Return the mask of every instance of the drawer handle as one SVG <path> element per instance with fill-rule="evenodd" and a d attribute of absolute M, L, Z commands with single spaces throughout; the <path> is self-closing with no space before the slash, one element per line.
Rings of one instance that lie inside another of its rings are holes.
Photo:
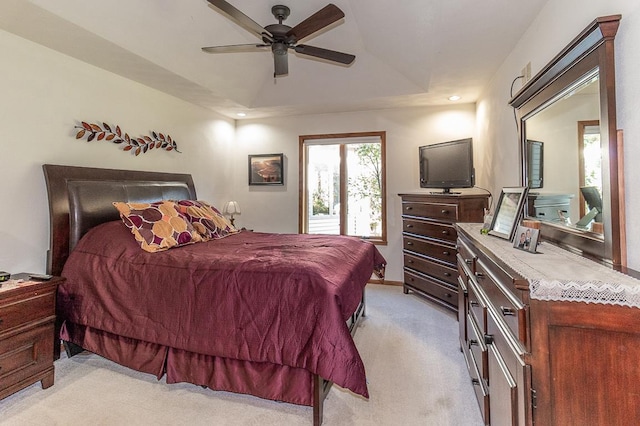
<path fill-rule="evenodd" d="M 477 278 L 482 279 L 486 277 L 486 275 L 485 274 L 480 272 L 476 272 L 475 275 Z"/>
<path fill-rule="evenodd" d="M 479 386 L 480 384 L 480 383 L 479 379 L 473 378 L 471 380 L 472 385 L 475 386 Z"/>
<path fill-rule="evenodd" d="M 406 228 L 411 229 L 409 228 L 413 228 L 413 225 L 409 224 L 408 225 L 407 223 Z"/>
<path fill-rule="evenodd" d="M 445 293 L 444 295 L 446 298 L 450 298 L 453 296 L 449 293 Z"/>
<path fill-rule="evenodd" d="M 411 206 L 408 206 L 404 209 L 408 211 L 412 210 L 412 207 Z"/>
<path fill-rule="evenodd" d="M 415 262 L 414 261 L 410 259 L 409 260 L 408 258 L 407 263 L 411 264 Z"/>
<path fill-rule="evenodd" d="M 451 277 L 451 273 L 447 272 L 444 272 L 444 276 L 449 277 Z"/>
<path fill-rule="evenodd" d="M 478 340 L 472 339 L 470 341 L 469 339 L 468 346 L 470 350 L 472 346 L 478 346 L 479 344 Z"/>
<path fill-rule="evenodd" d="M 503 316 L 515 316 L 515 311 L 513 308 L 509 307 L 501 306 L 500 309 L 502 313 Z"/>
<path fill-rule="evenodd" d="M 464 259 L 464 262 L 469 265 L 471 265 L 473 261 L 471 260 L 473 259 Z"/>
<path fill-rule="evenodd" d="M 442 254 L 446 256 L 449 256 L 450 254 L 450 252 L 448 251 L 443 251 Z"/>
<path fill-rule="evenodd" d="M 408 246 L 412 246 L 413 244 L 414 243 L 409 241 L 406 243 Z"/>
<path fill-rule="evenodd" d="M 442 233 L 442 235 L 449 235 L 449 231 L 447 230 L 443 230 Z"/>
<path fill-rule="evenodd" d="M 485 344 L 492 345 L 494 341 L 494 336 L 492 335 L 487 334 L 483 336 L 485 337 L 484 338 Z"/>
<path fill-rule="evenodd" d="M 469 300 L 470 306 L 474 307 L 478 307 L 479 305 L 478 301 L 472 300 L 470 302 Z"/>
<path fill-rule="evenodd" d="M 445 209 L 441 210 L 441 213 L 445 215 L 450 213 L 449 212 L 449 211 Z"/>

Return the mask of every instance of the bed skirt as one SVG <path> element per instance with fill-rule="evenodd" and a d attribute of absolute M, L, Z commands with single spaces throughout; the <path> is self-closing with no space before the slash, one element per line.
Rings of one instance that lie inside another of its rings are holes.
<path fill-rule="evenodd" d="M 177 383 L 184 382 L 207 387 L 211 389 L 251 395 L 266 399 L 308 406 L 313 406 L 314 377 L 312 373 L 303 369 L 269 363 L 238 360 L 195 353 L 152 343 L 136 340 L 65 321 L 62 325 L 60 334 L 61 340 L 74 344 L 123 366 L 153 375 L 159 380 L 166 375 L 166 383 Z"/>

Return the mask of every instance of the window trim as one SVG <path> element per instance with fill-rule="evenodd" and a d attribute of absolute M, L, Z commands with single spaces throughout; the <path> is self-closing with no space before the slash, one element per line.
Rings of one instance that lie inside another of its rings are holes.
<path fill-rule="evenodd" d="M 370 238 L 366 238 L 376 244 L 387 245 L 387 237 L 386 168 L 386 131 L 374 131 L 370 132 L 361 132 L 329 134 L 299 135 L 299 203 L 298 232 L 303 234 L 304 226 L 308 218 L 307 201 L 307 192 L 305 175 L 307 169 L 306 146 L 307 142 L 322 139 L 354 139 L 370 137 L 374 137 L 379 138 L 381 146 L 381 166 L 382 184 L 381 193 L 382 197 L 381 204 L 381 216 L 382 228 L 380 237 Z M 346 209 L 341 209 L 340 218 L 340 229 L 341 235 L 346 235 Z M 341 144 L 341 158 L 344 158 L 345 144 Z M 341 175 L 345 176 L 343 168 L 347 166 L 342 161 L 341 170 Z M 346 194 L 340 193 L 341 199 L 346 199 Z M 345 188 L 341 185 L 341 191 L 347 192 Z"/>

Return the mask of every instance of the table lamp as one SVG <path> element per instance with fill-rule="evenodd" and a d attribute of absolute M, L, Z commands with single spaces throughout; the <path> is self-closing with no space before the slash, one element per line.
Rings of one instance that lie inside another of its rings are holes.
<path fill-rule="evenodd" d="M 225 203 L 223 210 L 223 214 L 229 216 L 230 222 L 232 226 L 236 226 L 234 224 L 234 215 L 238 215 L 241 214 L 240 208 L 238 202 L 234 201 L 229 201 Z"/>

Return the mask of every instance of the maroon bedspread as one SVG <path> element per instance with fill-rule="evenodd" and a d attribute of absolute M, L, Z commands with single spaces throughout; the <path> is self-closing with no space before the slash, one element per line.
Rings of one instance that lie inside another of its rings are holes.
<path fill-rule="evenodd" d="M 127 337 L 203 354 L 303 368 L 368 398 L 364 367 L 345 322 L 358 305 L 364 287 L 374 269 L 382 266 L 385 261 L 373 244 L 351 237 L 243 232 L 218 240 L 181 247 L 158 253 L 144 253 L 121 221 L 104 224 L 92 229 L 78 244 L 66 263 L 62 275 L 68 279 L 58 290 L 58 309 L 62 319 Z"/>

